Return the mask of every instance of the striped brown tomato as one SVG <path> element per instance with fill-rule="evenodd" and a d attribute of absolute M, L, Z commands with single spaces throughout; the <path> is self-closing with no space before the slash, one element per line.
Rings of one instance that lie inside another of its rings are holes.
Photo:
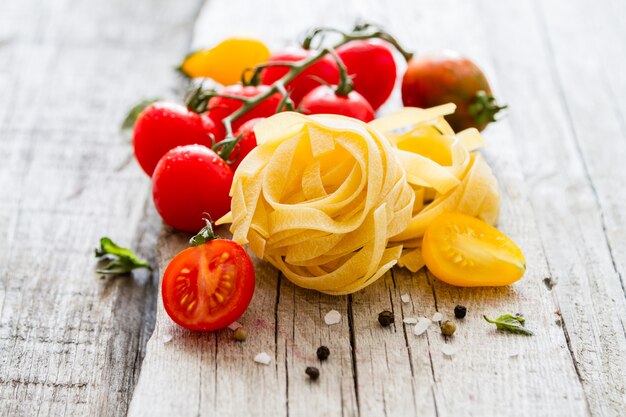
<path fill-rule="evenodd" d="M 427 108 L 448 103 L 454 103 L 457 107 L 455 113 L 447 116 L 446 119 L 455 131 L 459 131 L 472 127 L 482 130 L 491 122 L 495 121 L 495 115 L 506 106 L 499 106 L 492 95 L 491 88 L 483 72 L 474 62 L 454 51 L 440 51 L 411 59 L 402 82 L 402 98 L 405 106 Z"/>

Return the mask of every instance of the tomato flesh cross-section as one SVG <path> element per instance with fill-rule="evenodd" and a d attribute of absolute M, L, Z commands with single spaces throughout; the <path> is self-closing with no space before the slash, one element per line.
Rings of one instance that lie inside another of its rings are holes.
<path fill-rule="evenodd" d="M 478 219 L 464 214 L 456 213 L 445 213 L 435 219 L 426 230 L 423 242 L 423 255 L 426 265 L 433 275 L 449 284 L 459 286 L 500 286 L 512 284 L 522 277 L 526 269 L 523 253 L 513 241 L 497 229 Z"/>
<path fill-rule="evenodd" d="M 162 285 L 162 294 L 164 307 L 170 318 L 178 324 L 191 330 L 209 331 L 224 328 L 240 317 L 249 305 L 253 294 L 255 277 L 253 265 L 244 249 L 233 241 L 216 239 L 180 252 L 169 264 L 164 275 Z"/>

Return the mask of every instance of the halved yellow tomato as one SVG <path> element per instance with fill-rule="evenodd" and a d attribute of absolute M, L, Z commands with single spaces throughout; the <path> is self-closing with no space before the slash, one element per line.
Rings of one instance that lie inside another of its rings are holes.
<path fill-rule="evenodd" d="M 436 218 L 428 227 L 425 232 L 422 246 L 424 261 L 431 273 L 441 280 L 452 285 L 468 287 L 477 286 L 499 286 L 508 285 L 519 280 L 524 274 L 526 269 L 524 255 L 518 246 L 509 238 L 494 227 L 476 218 L 460 213 L 444 213 Z"/>
<path fill-rule="evenodd" d="M 223 85 L 227 85 L 234 84 L 240 81 L 243 71 L 248 68 L 251 68 L 260 63 L 267 61 L 270 55 L 268 47 L 260 40 L 248 38 L 228 38 L 211 48 L 199 50 L 188 55 L 180 66 L 180 70 L 190 78 L 194 78 L 201 77 L 210 78 Z"/>

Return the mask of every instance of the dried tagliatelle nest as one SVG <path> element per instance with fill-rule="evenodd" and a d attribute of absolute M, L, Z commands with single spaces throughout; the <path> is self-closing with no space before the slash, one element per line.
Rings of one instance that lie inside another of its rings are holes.
<path fill-rule="evenodd" d="M 409 226 L 414 208 L 415 193 L 407 181 L 405 173 L 388 140 L 376 129 L 355 119 L 332 115 L 305 116 L 297 113 L 288 112 L 275 115 L 257 125 L 255 131 L 258 145 L 244 160 L 236 171 L 231 192 L 232 197 L 231 212 L 217 223 L 232 222 L 233 239 L 240 244 L 246 243 L 257 256 L 270 262 L 296 285 L 331 294 L 352 293 L 374 282 L 397 262 L 402 252 L 401 241 L 390 245 L 389 238 L 400 234 Z"/>
<path fill-rule="evenodd" d="M 407 179 L 415 195 L 411 222 L 405 230 L 390 239 L 390 244 L 401 243 L 404 249 L 398 264 L 415 272 L 424 266 L 421 250 L 422 237 L 427 226 L 440 214 L 446 212 L 459 212 L 477 217 L 492 225 L 496 223 L 499 211 L 500 199 L 497 181 L 482 155 L 473 151 L 484 144 L 477 129 L 468 129 L 455 134 L 443 117 L 454 112 L 455 108 L 453 103 L 428 109 L 406 108 L 379 119 L 370 122 L 370 126 L 383 133 L 394 146 L 397 155 L 406 173 Z"/>

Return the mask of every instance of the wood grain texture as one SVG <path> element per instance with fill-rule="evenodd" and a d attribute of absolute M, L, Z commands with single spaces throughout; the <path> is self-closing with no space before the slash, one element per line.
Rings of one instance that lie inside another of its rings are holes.
<path fill-rule="evenodd" d="M 523 281 L 508 288 L 461 289 L 445 285 L 423 271 L 415 275 L 397 268 L 370 287 L 350 297 L 329 297 L 294 287 L 274 269 L 256 260 L 259 284 L 252 305 L 241 321 L 252 331 L 243 346 L 232 342 L 228 330 L 200 337 L 174 327 L 158 305 L 157 323 L 130 411 L 130 416 L 177 415 L 262 415 L 577 416 L 616 416 L 623 415 L 625 362 L 623 267 L 623 239 L 618 238 L 625 225 L 618 209 L 625 196 L 619 186 L 624 177 L 618 162 L 623 154 L 623 144 L 597 147 L 598 120 L 607 123 L 600 129 L 609 144 L 623 136 L 624 95 L 609 92 L 625 88 L 619 69 L 626 59 L 609 54 L 610 39 L 624 33 L 612 13 L 624 6 L 616 1 L 605 10 L 580 1 L 558 5 L 528 2 L 478 2 L 428 1 L 417 4 L 404 1 L 302 2 L 273 1 L 261 4 L 240 0 L 207 3 L 196 25 L 192 47 L 201 47 L 236 32 L 259 36 L 275 48 L 282 47 L 308 27 L 321 24 L 348 27 L 358 17 L 380 22 L 405 43 L 421 52 L 441 48 L 457 48 L 475 59 L 486 71 L 498 95 L 512 106 L 508 117 L 487 130 L 487 157 L 499 180 L 504 197 L 500 227 L 523 247 L 529 269 Z M 465 304 L 470 312 L 453 338 L 443 338 L 435 325 L 421 336 L 412 335 L 413 326 L 401 323 L 403 318 L 431 317 L 437 310 L 449 319 L 456 304 Z M 579 54 L 572 53 L 569 38 L 607 67 L 616 59 L 618 69 L 607 69 L 610 89 L 594 93 L 598 64 L 588 64 L 584 86 L 579 86 L 576 77 Z M 497 332 L 483 321 L 482 313 L 492 316 L 522 311 L 536 335 L 529 338 Z M 322 376 L 317 384 L 308 383 L 303 373 L 306 366 L 317 362 L 313 353 L 320 343 L 332 347 L 331 361 L 321 365 Z M 159 241 L 162 266 L 184 244 L 183 237 L 163 235 Z M 594 9 L 588 28 L 594 30 L 601 20 L 606 24 L 589 39 L 576 29 L 588 9 Z M 375 319 L 384 308 L 396 312 L 396 324 L 383 329 Z M 323 323 L 323 315 L 332 308 L 342 312 L 342 324 L 329 327 Z M 251 359 L 263 349 L 275 359 L 269 367 L 256 364 Z M 452 357 L 441 352 L 447 344 L 459 349 Z M 594 112 L 585 107 L 585 97 L 594 99 Z M 224 17 L 236 12 L 238 20 L 225 23 Z M 387 107 L 400 106 L 397 92 Z M 174 390 L 162 392 L 174 377 Z M 409 294 L 410 303 L 402 303 L 401 294 Z M 199 338 L 206 354 L 196 351 Z M 185 391 L 185 402 L 178 398 Z"/>
<path fill-rule="evenodd" d="M 118 129 L 127 107 L 148 94 L 165 95 L 175 82 L 170 66 L 183 54 L 188 35 L 183 26 L 192 22 L 199 2 L 137 1 L 27 1 L 0 1 L 0 222 L 0 416 L 125 416 L 154 319 L 156 283 L 148 274 L 139 273 L 133 278 L 100 279 L 94 272 L 93 249 L 103 234 L 152 258 L 160 224 L 148 199 L 149 181 L 132 161 L 132 147 Z"/>

